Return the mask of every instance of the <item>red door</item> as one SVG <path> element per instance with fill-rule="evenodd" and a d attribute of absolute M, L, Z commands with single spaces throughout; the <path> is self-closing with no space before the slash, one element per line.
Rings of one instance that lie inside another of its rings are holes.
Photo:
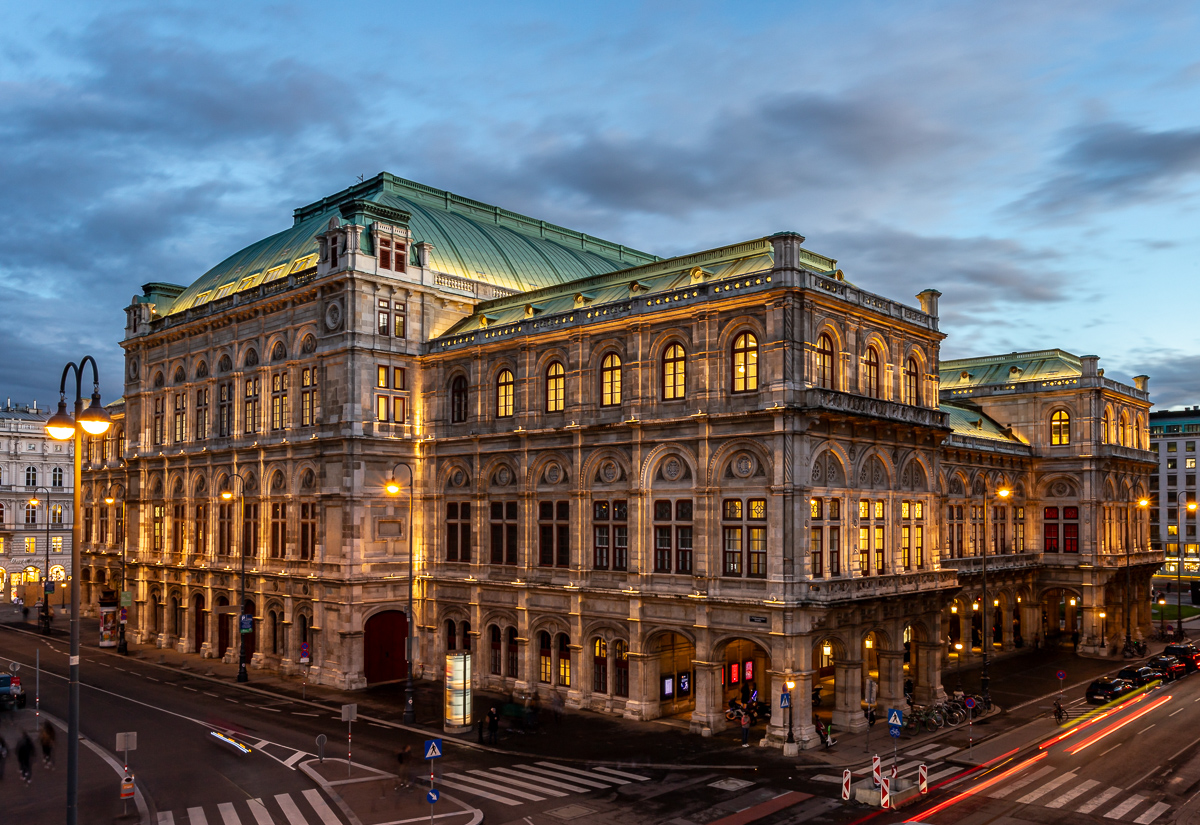
<path fill-rule="evenodd" d="M 364 663 L 365 675 L 368 683 L 391 681 L 405 678 L 407 674 L 406 646 L 408 629 L 407 617 L 402 611 L 385 611 L 374 615 L 367 620 L 365 628 L 364 649 Z"/>

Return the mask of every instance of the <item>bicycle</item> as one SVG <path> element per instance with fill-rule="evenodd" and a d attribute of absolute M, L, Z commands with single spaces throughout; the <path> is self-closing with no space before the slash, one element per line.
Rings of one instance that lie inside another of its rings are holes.
<path fill-rule="evenodd" d="M 1061 703 L 1058 699 L 1055 699 L 1053 709 L 1053 713 L 1056 723 L 1057 724 L 1061 725 L 1067 720 L 1067 714 Z"/>
<path fill-rule="evenodd" d="M 944 719 L 934 708 L 914 705 L 905 724 L 905 731 L 911 734 L 917 733 L 922 725 L 930 732 L 934 732 L 944 725 Z"/>

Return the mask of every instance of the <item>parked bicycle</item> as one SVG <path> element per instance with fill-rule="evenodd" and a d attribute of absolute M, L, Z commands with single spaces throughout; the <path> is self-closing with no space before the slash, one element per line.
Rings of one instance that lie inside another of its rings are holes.
<path fill-rule="evenodd" d="M 945 722 L 942 716 L 933 707 L 913 705 L 905 722 L 904 731 L 910 734 L 916 734 L 923 727 L 930 732 L 934 732 L 944 726 Z"/>

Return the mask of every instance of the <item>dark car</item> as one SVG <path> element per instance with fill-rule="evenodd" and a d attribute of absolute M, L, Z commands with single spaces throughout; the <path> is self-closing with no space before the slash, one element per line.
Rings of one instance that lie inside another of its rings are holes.
<path fill-rule="evenodd" d="M 0 709 L 24 708 L 26 704 L 26 697 L 19 677 L 9 674 L 0 674 Z"/>
<path fill-rule="evenodd" d="M 1140 667 L 1128 667 L 1121 670 L 1117 673 L 1117 678 L 1131 682 L 1136 687 L 1141 687 L 1162 678 L 1156 670 L 1148 666 L 1142 666 Z"/>
<path fill-rule="evenodd" d="M 1135 690 L 1134 684 L 1121 678 L 1101 677 L 1093 682 L 1087 689 L 1086 698 L 1089 703 L 1102 705 L 1113 701 Z"/>
<path fill-rule="evenodd" d="M 1173 656 L 1183 662 L 1188 673 L 1200 669 L 1200 651 L 1191 642 L 1168 644 L 1164 649 L 1163 654 Z"/>
<path fill-rule="evenodd" d="M 1152 657 L 1147 661 L 1146 666 L 1158 672 L 1166 681 L 1172 681 L 1186 675 L 1186 668 L 1185 664 L 1175 657 L 1170 655 L 1163 654 Z"/>

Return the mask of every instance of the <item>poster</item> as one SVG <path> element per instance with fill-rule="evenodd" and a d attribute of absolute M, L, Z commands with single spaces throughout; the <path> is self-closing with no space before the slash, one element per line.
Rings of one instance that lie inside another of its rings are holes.
<path fill-rule="evenodd" d="M 103 648 L 110 647 L 116 647 L 118 642 L 118 617 L 116 605 L 101 604 L 99 610 L 100 623 L 99 630 L 99 646 Z"/>

